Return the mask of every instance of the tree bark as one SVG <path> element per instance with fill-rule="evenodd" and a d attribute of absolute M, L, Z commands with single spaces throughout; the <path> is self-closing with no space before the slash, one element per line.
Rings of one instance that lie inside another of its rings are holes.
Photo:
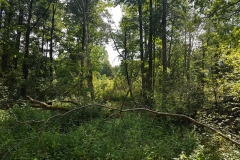
<path fill-rule="evenodd" d="M 29 64 L 29 47 L 30 39 L 31 25 L 30 27 L 32 16 L 32 12 L 33 0 L 30 0 L 28 10 L 29 8 L 28 12 L 27 25 L 26 23 L 27 27 L 25 37 L 25 49 L 24 58 L 22 66 L 23 79 L 24 81 L 21 87 L 21 96 L 25 98 L 27 93 L 27 85 L 26 83 L 28 79 L 29 70 L 28 72 L 29 67 L 28 62 Z"/>
<path fill-rule="evenodd" d="M 18 58 L 20 49 L 21 37 L 22 34 L 21 29 L 17 28 L 19 29 L 17 29 L 17 33 L 16 42 L 15 49 L 17 53 L 15 57 L 14 58 L 14 68 L 16 71 L 18 64 Z M 18 27 L 19 27 L 21 28 L 23 23 L 23 10 L 21 7 L 19 10 L 18 23 Z M 19 6 L 20 8 L 20 3 Z"/>
<path fill-rule="evenodd" d="M 144 61 L 144 56 L 143 41 L 143 29 L 142 14 L 142 4 L 141 0 L 138 0 L 138 12 L 139 16 L 138 14 L 139 18 L 138 16 L 139 24 L 139 32 L 140 40 L 139 38 L 140 51 L 141 67 L 141 74 L 142 84 L 141 93 L 144 99 L 146 96 L 146 83 L 145 76 Z"/>
<path fill-rule="evenodd" d="M 166 19 L 167 13 L 166 15 L 167 10 L 166 6 L 167 4 L 166 0 L 162 0 L 162 7 L 163 11 L 162 16 L 162 62 L 163 68 L 162 72 L 163 70 L 162 79 L 162 106 L 166 103 L 165 100 L 166 102 L 167 90 L 166 92 L 167 78 L 167 55 L 166 42 L 167 44 L 166 39 L 166 23 L 167 23 Z"/>
<path fill-rule="evenodd" d="M 55 8 L 54 4 L 52 4 L 52 21 L 51 19 L 52 24 L 50 34 L 50 53 L 49 51 L 50 57 L 50 83 L 52 83 L 53 79 L 53 36 L 55 19 L 56 7 Z"/>
<path fill-rule="evenodd" d="M 166 39 L 166 14 L 167 10 L 166 6 L 167 4 L 166 0 L 162 0 L 163 13 L 162 14 L 162 60 L 163 70 L 163 74 L 166 74 L 167 72 L 167 57 L 166 42 L 167 44 Z"/>
<path fill-rule="evenodd" d="M 92 67 L 91 58 L 89 50 L 88 41 L 89 41 L 88 36 L 88 7 L 89 3 L 88 0 L 84 0 L 83 15 L 84 26 L 85 36 L 85 42 L 84 47 L 85 45 L 85 51 L 87 59 L 87 65 L 88 69 L 87 76 L 88 82 L 87 80 L 88 86 L 88 87 L 90 90 L 91 99 L 94 100 L 95 98 L 94 91 L 93 80 Z"/>
<path fill-rule="evenodd" d="M 147 103 L 150 108 L 152 108 L 154 96 L 153 87 L 153 56 L 152 46 L 153 40 L 152 41 L 153 37 L 153 16 L 152 18 L 153 7 L 152 0 L 150 0 L 149 5 L 149 13 L 150 11 L 149 18 L 149 34 L 148 39 L 149 37 L 148 44 L 148 72 L 147 77 L 148 75 L 147 80 L 148 80 L 147 84 L 148 94 L 147 99 Z"/>
<path fill-rule="evenodd" d="M 128 69 L 128 65 L 127 60 L 128 56 L 126 55 L 128 55 L 127 42 L 127 32 L 125 28 L 124 35 L 124 64 L 125 68 L 124 66 L 125 70 L 126 78 L 129 89 L 130 94 L 131 98 L 133 95 L 132 91 L 131 80 L 129 76 Z"/>
<path fill-rule="evenodd" d="M 6 46 L 7 47 L 3 47 L 2 51 L 3 51 L 2 55 L 1 59 L 2 57 L 2 72 L 4 73 L 8 73 L 10 69 L 10 54 L 11 52 L 9 48 L 11 48 L 8 46 L 12 45 L 10 43 L 10 32 L 11 22 L 13 17 L 12 14 L 13 16 L 13 11 L 11 7 L 9 7 L 9 10 L 6 10 L 6 14 L 4 18 L 5 18 L 4 23 L 3 21 L 4 25 L 2 32 L 1 30 L 2 34 L 2 38 L 4 42 L 5 40 Z M 10 2 L 9 0 L 9 4 L 10 6 L 13 5 L 11 0 Z M 1 15 L 1 20 L 2 18 L 2 13 Z M 0 25 L 2 25 L 1 23 Z"/>

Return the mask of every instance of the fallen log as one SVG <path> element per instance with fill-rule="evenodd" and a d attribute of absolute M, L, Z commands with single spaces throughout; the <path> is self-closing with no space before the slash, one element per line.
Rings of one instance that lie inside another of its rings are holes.
<path fill-rule="evenodd" d="M 125 109 L 119 109 L 103 105 L 99 104 L 86 104 L 88 105 L 84 105 L 84 106 L 71 109 L 64 108 L 60 107 L 57 107 L 58 109 L 67 111 L 67 112 L 60 114 L 58 114 L 48 118 L 48 119 L 38 121 L 34 121 L 34 120 L 22 122 L 17 119 L 17 117 L 15 117 L 17 121 L 17 122 L 22 123 L 33 123 L 31 122 L 39 123 L 41 122 L 46 123 L 55 117 L 64 116 L 78 110 L 89 107 L 97 107 L 106 108 L 111 110 L 115 110 L 119 112 L 120 113 L 132 112 L 136 112 L 143 111 L 155 114 L 159 116 L 163 116 L 178 117 L 186 119 L 190 121 L 198 126 L 201 126 L 210 130 L 221 136 L 227 140 L 239 146 L 240 146 L 240 142 L 231 138 L 227 135 L 216 129 L 208 125 L 198 121 L 188 116 L 182 114 L 178 114 L 163 112 L 156 111 L 145 108 L 141 108 Z M 38 104 L 42 106 L 41 108 L 48 109 L 57 108 L 47 105 L 46 103 L 35 100 L 28 96 L 31 102 Z M 234 137 L 239 137 L 237 136 L 236 136 Z"/>

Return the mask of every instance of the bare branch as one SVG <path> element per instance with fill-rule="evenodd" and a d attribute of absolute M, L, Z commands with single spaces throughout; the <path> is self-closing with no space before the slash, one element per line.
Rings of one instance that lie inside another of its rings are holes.
<path fill-rule="evenodd" d="M 49 105 L 47 103 L 32 99 L 30 96 L 27 96 L 29 99 L 31 103 L 36 104 L 38 105 L 32 105 L 32 107 L 39 108 L 41 108 L 51 110 L 55 110 L 68 111 L 69 109 L 68 108 L 60 107 Z"/>
<path fill-rule="evenodd" d="M 205 127 L 206 128 L 216 133 L 224 138 L 229 141 L 230 141 L 235 144 L 240 146 L 240 142 L 237 141 L 232 139 L 228 136 L 224 134 L 220 131 L 206 124 L 199 122 L 196 120 L 188 116 L 181 114 L 176 114 L 164 112 L 160 112 L 152 110 L 146 108 L 142 108 L 124 109 L 118 109 L 111 107 L 99 104 L 88 104 L 81 107 L 75 108 L 68 111 L 62 114 L 58 114 L 48 118 L 48 119 L 37 121 L 31 120 L 33 121 L 28 121 L 22 122 L 17 119 L 16 115 L 14 115 L 17 122 L 22 123 L 31 123 L 33 122 L 38 123 L 42 122 L 46 124 L 48 122 L 52 119 L 57 117 L 61 117 L 71 113 L 78 110 L 89 107 L 96 107 L 107 108 L 107 109 L 119 111 L 120 115 L 121 113 L 130 112 L 136 112 L 143 111 L 153 113 L 160 116 L 164 116 L 177 117 L 184 118 L 199 126 Z M 34 100 L 30 97 L 28 96 L 29 100 L 33 102 L 44 105 L 46 107 L 48 107 L 46 103 Z"/>

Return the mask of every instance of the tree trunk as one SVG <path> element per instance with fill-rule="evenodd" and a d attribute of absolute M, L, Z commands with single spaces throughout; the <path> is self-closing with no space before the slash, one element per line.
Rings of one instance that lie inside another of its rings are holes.
<path fill-rule="evenodd" d="M 139 24 L 139 32 L 140 40 L 139 38 L 140 43 L 139 41 L 140 45 L 140 51 L 141 67 L 141 72 L 142 84 L 141 93 L 144 99 L 146 96 L 146 88 L 145 84 L 146 84 L 145 76 L 144 61 L 144 56 L 143 41 L 143 29 L 142 14 L 142 4 L 141 0 L 138 0 L 138 12 L 139 16 L 138 14 L 139 18 L 138 16 Z"/>
<path fill-rule="evenodd" d="M 169 43 L 168 55 L 167 66 L 169 69 L 171 66 L 171 60 L 172 56 L 171 58 L 172 50 L 173 36 L 173 28 L 171 32 L 170 43 L 169 41 L 170 45 Z"/>
<path fill-rule="evenodd" d="M 150 108 L 152 108 L 154 96 L 153 87 L 153 59 L 152 61 L 153 57 L 152 47 L 153 39 L 152 41 L 153 33 L 153 20 L 152 15 L 153 9 L 152 4 L 152 0 L 150 0 L 149 7 L 150 14 L 149 17 L 149 34 L 148 39 L 149 37 L 148 44 L 148 66 L 149 64 L 148 73 L 148 78 L 147 76 L 148 81 L 147 86 L 149 96 L 148 94 L 147 98 L 147 103 Z"/>
<path fill-rule="evenodd" d="M 3 15 L 3 7 L 1 7 L 0 10 L 0 25 L 1 23 L 0 27 L 0 31 L 2 28 L 2 23 L 3 19 L 2 21 Z"/>
<path fill-rule="evenodd" d="M 189 41 L 187 53 L 187 74 L 186 72 L 187 76 L 187 80 L 189 83 L 190 79 L 190 65 L 191 59 L 189 58 L 191 58 L 192 44 L 192 36 L 190 32 L 189 33 L 189 38 L 188 36 L 189 40 Z"/>
<path fill-rule="evenodd" d="M 91 99 L 93 100 L 95 98 L 94 91 L 93 80 L 92 69 L 91 58 L 89 50 L 88 41 L 88 14 L 87 16 L 88 8 L 88 2 L 89 4 L 88 0 L 85 0 L 86 1 L 82 4 L 84 4 L 83 19 L 84 25 L 85 37 L 85 41 L 84 39 L 85 43 L 84 45 L 85 47 L 85 51 L 87 59 L 87 65 L 88 69 L 87 78 L 88 87 L 90 90 Z"/>
<path fill-rule="evenodd" d="M 166 89 L 167 75 L 167 55 L 166 42 L 167 44 L 166 39 L 166 19 L 167 13 L 166 15 L 167 10 L 166 6 L 167 4 L 166 0 L 162 0 L 162 7 L 163 11 L 162 16 L 162 62 L 163 68 L 162 72 L 163 70 L 162 79 L 162 105 L 164 105 L 166 100 L 167 93 Z"/>
<path fill-rule="evenodd" d="M 22 29 L 17 29 L 17 33 L 16 42 L 15 49 L 17 53 L 14 57 L 14 68 L 16 71 L 18 63 L 18 58 L 20 49 L 21 37 L 22 33 L 21 30 Z M 19 10 L 18 23 L 18 27 L 19 27 L 21 28 L 23 23 L 23 9 L 21 9 Z"/>
<path fill-rule="evenodd" d="M 124 31 L 124 64 L 125 68 L 124 66 L 125 70 L 126 78 L 129 89 L 130 94 L 131 98 L 133 96 L 131 84 L 131 80 L 129 76 L 128 69 L 127 57 L 128 53 L 127 46 L 127 33 L 128 32 Z"/>
<path fill-rule="evenodd" d="M 10 51 L 8 46 L 12 45 L 10 43 L 10 30 L 13 12 L 11 7 L 8 8 L 10 9 L 6 11 L 5 19 L 3 23 L 4 23 L 4 27 L 2 31 L 2 38 L 4 42 L 5 40 L 6 46 L 7 47 L 3 47 L 2 51 L 3 51 L 2 55 L 1 59 L 2 57 L 2 72 L 4 73 L 8 73 L 10 68 L 10 61 L 9 63 L 10 57 Z M 11 1 L 9 3 L 10 6 L 13 5 Z M 1 13 L 1 18 L 2 20 L 2 16 L 3 12 L 2 14 L 3 10 Z M 1 23 L 0 25 L 2 25 Z"/>
<path fill-rule="evenodd" d="M 162 60 L 163 70 L 163 74 L 166 74 L 167 72 L 167 57 L 166 42 L 166 9 L 167 11 L 166 6 L 167 3 L 166 0 L 162 0 L 163 13 L 162 14 Z"/>
<path fill-rule="evenodd" d="M 184 46 L 185 44 L 184 48 L 185 46 L 184 61 L 184 75 L 185 75 L 188 82 L 189 82 L 190 78 L 190 57 L 192 45 L 191 33 L 188 34 L 188 38 L 187 35 L 187 29 L 185 25 L 185 31 L 184 38 L 185 36 L 184 40 L 185 38 L 184 42 L 185 40 L 184 44 L 185 42 Z M 187 37 L 188 39 L 188 44 L 187 41 Z"/>
<path fill-rule="evenodd" d="M 53 38 L 54 26 L 55 18 L 56 8 L 53 3 L 52 8 L 52 24 L 50 34 L 50 53 L 49 51 L 50 57 L 50 83 L 52 83 L 53 79 Z"/>
<path fill-rule="evenodd" d="M 183 73 L 184 79 L 187 75 L 187 34 L 186 27 L 185 25 L 184 34 L 184 68 Z"/>
<path fill-rule="evenodd" d="M 26 83 L 28 79 L 29 70 L 28 72 L 29 67 L 28 62 L 29 64 L 29 47 L 30 39 L 31 25 L 30 27 L 32 16 L 32 12 L 33 0 L 30 0 L 28 10 L 29 8 L 28 13 L 27 24 L 26 24 L 27 26 L 25 38 L 25 49 L 24 58 L 22 66 L 23 80 L 24 80 L 22 85 L 21 88 L 21 96 L 25 98 L 27 93 L 27 85 Z"/>

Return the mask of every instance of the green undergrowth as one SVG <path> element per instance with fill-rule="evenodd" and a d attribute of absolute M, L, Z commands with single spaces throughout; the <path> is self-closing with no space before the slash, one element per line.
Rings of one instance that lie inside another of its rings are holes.
<path fill-rule="evenodd" d="M 109 111 L 95 107 L 80 109 L 68 114 L 61 116 L 59 112 L 48 111 L 39 109 L 33 109 L 29 107 L 22 108 L 16 107 L 9 112 L 1 111 L 0 128 L 0 155 L 1 159 L 79 159 L 111 159 L 138 160 L 142 159 L 146 160 L 161 159 L 165 160 L 172 159 L 207 159 L 204 155 L 204 146 L 199 145 L 200 141 L 198 135 L 193 128 L 186 125 L 175 124 L 171 123 L 173 119 L 163 118 L 157 118 L 150 114 L 146 113 L 127 113 L 121 114 L 117 113 L 110 117 Z M 32 119 L 40 122 L 30 122 Z"/>

